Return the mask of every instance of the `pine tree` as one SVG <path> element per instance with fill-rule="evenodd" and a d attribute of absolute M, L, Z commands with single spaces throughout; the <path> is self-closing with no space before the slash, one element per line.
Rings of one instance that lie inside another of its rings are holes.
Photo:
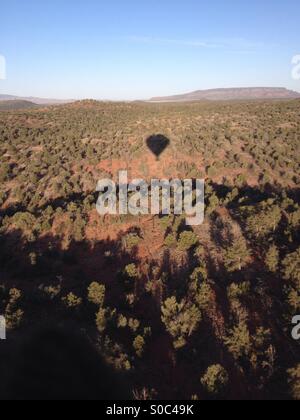
<path fill-rule="evenodd" d="M 138 277 L 138 272 L 137 268 L 135 264 L 130 264 L 125 267 L 124 274 L 128 276 L 130 279 L 134 279 Z"/>
<path fill-rule="evenodd" d="M 299 364 L 293 369 L 288 370 L 288 382 L 290 389 L 291 395 L 294 400 L 300 400 L 300 364 Z"/>
<path fill-rule="evenodd" d="M 231 330 L 229 336 L 225 339 L 225 344 L 230 352 L 237 361 L 241 358 L 249 356 L 251 349 L 251 339 L 249 329 L 245 323 L 241 323 L 235 327 Z"/>
<path fill-rule="evenodd" d="M 171 297 L 165 301 L 161 309 L 162 311 L 162 321 L 165 325 L 167 330 L 174 340 L 174 347 L 177 349 L 181 348 L 185 346 L 187 342 L 187 340 L 197 328 L 201 320 L 201 313 L 197 306 L 187 302 L 183 300 L 179 303 L 177 302 L 176 297 Z"/>
<path fill-rule="evenodd" d="M 200 286 L 196 289 L 195 294 L 195 300 L 197 304 L 202 311 L 207 311 L 213 301 L 214 297 L 214 292 L 211 286 L 208 282 L 204 281 L 204 282 L 200 284 Z"/>
<path fill-rule="evenodd" d="M 192 247 L 196 246 L 198 242 L 198 238 L 196 234 L 194 232 L 190 231 L 185 231 L 180 234 L 180 235 L 178 243 L 180 250 L 185 251 L 189 251 Z"/>
<path fill-rule="evenodd" d="M 107 323 L 106 317 L 106 313 L 107 313 L 106 309 L 102 308 L 101 307 L 96 315 L 96 325 L 99 332 L 102 333 L 105 331 Z"/>
<path fill-rule="evenodd" d="M 92 282 L 88 289 L 88 300 L 92 303 L 100 307 L 102 307 L 104 303 L 105 296 L 105 292 L 106 290 L 105 286 L 96 282 Z"/>
<path fill-rule="evenodd" d="M 230 272 L 241 271 L 243 267 L 247 264 L 247 261 L 250 256 L 250 252 L 247 247 L 246 241 L 242 237 L 233 242 L 231 246 L 225 251 L 224 256 L 224 262 L 226 269 Z"/>
<path fill-rule="evenodd" d="M 227 372 L 221 365 L 217 364 L 218 365 L 214 365 L 210 366 L 205 374 L 201 379 L 201 383 L 202 385 L 208 393 L 212 394 L 217 395 L 223 392 L 228 384 L 229 380 L 229 377 Z"/>
<path fill-rule="evenodd" d="M 133 343 L 133 346 L 135 350 L 138 357 L 142 357 L 142 355 L 144 351 L 145 341 L 143 337 L 139 335 L 139 336 L 136 337 Z"/>
<path fill-rule="evenodd" d="M 293 282 L 296 287 L 297 290 L 300 291 L 300 248 L 298 248 L 297 251 L 291 254 L 287 255 L 283 262 L 283 268 L 284 278 Z"/>
<path fill-rule="evenodd" d="M 71 292 L 67 296 L 62 299 L 65 304 L 68 308 L 75 308 L 79 307 L 82 303 L 82 299 Z"/>
<path fill-rule="evenodd" d="M 266 266 L 270 272 L 275 273 L 278 271 L 279 261 L 279 251 L 276 245 L 272 245 L 269 249 L 267 253 L 265 258 L 265 262 Z"/>
<path fill-rule="evenodd" d="M 300 310 L 300 291 L 298 291 L 292 288 L 289 293 L 288 296 L 288 303 L 292 311 L 295 312 Z"/>
<path fill-rule="evenodd" d="M 281 210 L 279 206 L 274 206 L 268 209 L 251 216 L 247 220 L 247 231 L 253 236 L 257 238 L 262 238 L 276 230 L 281 220 L 282 216 Z"/>

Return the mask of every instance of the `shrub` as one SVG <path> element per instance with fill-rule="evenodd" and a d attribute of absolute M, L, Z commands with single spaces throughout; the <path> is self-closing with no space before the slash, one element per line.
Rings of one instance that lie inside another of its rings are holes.
<path fill-rule="evenodd" d="M 164 233 L 168 228 L 168 227 L 172 225 L 172 220 L 171 216 L 165 216 L 159 219 L 160 225 Z"/>
<path fill-rule="evenodd" d="M 68 308 L 75 308 L 79 307 L 82 303 L 82 299 L 71 292 L 67 296 L 62 299 L 65 304 Z"/>
<path fill-rule="evenodd" d="M 141 239 L 138 235 L 134 233 L 129 233 L 131 234 L 126 235 L 125 239 L 125 243 L 126 249 L 131 250 L 136 247 L 137 247 L 141 240 Z"/>
<path fill-rule="evenodd" d="M 192 247 L 196 246 L 198 242 L 198 238 L 196 234 L 194 232 L 190 231 L 185 231 L 180 234 L 180 235 L 178 243 L 178 247 L 183 251 L 189 251 Z"/>
<path fill-rule="evenodd" d="M 171 248 L 175 246 L 176 246 L 176 239 L 174 235 L 173 234 L 169 234 L 166 238 L 164 242 L 165 246 L 169 247 L 167 248 Z"/>
<path fill-rule="evenodd" d="M 61 292 L 61 287 L 60 285 L 56 286 L 51 286 L 51 285 L 49 286 L 45 286 L 47 287 L 41 286 L 40 289 L 51 299 L 49 300 L 54 300 Z"/>

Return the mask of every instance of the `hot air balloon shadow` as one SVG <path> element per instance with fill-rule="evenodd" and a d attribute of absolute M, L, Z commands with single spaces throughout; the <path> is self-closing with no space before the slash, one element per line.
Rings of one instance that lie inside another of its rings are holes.
<path fill-rule="evenodd" d="M 157 134 L 159 135 L 153 135 L 149 137 L 146 141 L 147 146 L 150 150 L 156 157 L 156 159 L 158 162 L 161 155 L 166 149 L 170 144 L 170 140 L 162 134 Z"/>

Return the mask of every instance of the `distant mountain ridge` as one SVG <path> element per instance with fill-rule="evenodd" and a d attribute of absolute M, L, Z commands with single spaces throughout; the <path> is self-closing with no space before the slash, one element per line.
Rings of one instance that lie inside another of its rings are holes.
<path fill-rule="evenodd" d="M 208 101 L 229 100 L 227 101 L 236 100 L 275 99 L 300 99 L 300 93 L 284 88 L 256 87 L 258 88 L 230 88 L 218 89 L 202 90 L 180 95 L 169 96 L 165 97 L 155 97 L 149 100 L 151 102 L 176 102 L 203 101 Z"/>
<path fill-rule="evenodd" d="M 155 97 L 148 100 L 151 102 L 182 102 L 205 101 L 222 101 L 245 100 L 255 100 L 259 99 L 263 100 L 282 99 L 300 99 L 300 93 L 285 88 L 261 87 L 255 87 L 253 88 L 228 88 L 204 90 L 200 90 L 184 94 L 162 97 Z M 11 101 L 16 101 L 20 102 L 24 101 L 39 105 L 49 106 L 50 105 L 61 105 L 73 103 L 78 101 L 70 99 L 70 100 L 53 99 L 49 98 L 29 97 L 23 97 L 15 95 L 0 94 L 0 102 Z"/>
<path fill-rule="evenodd" d="M 21 110 L 29 109 L 38 107 L 38 105 L 32 102 L 21 100 L 7 100 L 1 101 L 0 99 L 0 111 L 4 111 Z"/>
<path fill-rule="evenodd" d="M 28 97 L 24 97 L 16 96 L 12 95 L 0 94 L 0 101 L 24 101 L 33 103 L 39 105 L 54 105 L 71 103 L 74 101 L 72 100 L 63 100 L 44 98 Z"/>

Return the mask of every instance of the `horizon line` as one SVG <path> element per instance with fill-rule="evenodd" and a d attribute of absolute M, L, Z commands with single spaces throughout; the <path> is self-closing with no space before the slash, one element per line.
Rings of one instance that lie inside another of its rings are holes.
<path fill-rule="evenodd" d="M 90 97 L 88 96 L 76 98 L 67 98 L 51 97 L 47 95 L 43 96 L 37 95 L 19 95 L 12 93 L 0 92 L 0 97 L 1 95 L 14 98 L 13 100 L 28 100 L 30 99 L 63 102 L 73 102 L 87 100 L 93 100 L 103 102 L 127 102 L 144 101 L 148 101 L 154 98 L 160 98 L 164 97 L 167 98 L 169 97 L 187 95 L 193 93 L 202 92 L 206 92 L 220 90 L 234 90 L 257 89 L 283 89 L 300 94 L 300 90 L 297 90 L 283 86 L 242 86 L 240 87 L 226 87 L 212 88 L 200 89 L 192 90 L 181 93 L 170 94 L 162 95 L 154 95 L 149 98 L 144 98 L 128 99 L 120 98 L 116 99 L 102 98 Z"/>

